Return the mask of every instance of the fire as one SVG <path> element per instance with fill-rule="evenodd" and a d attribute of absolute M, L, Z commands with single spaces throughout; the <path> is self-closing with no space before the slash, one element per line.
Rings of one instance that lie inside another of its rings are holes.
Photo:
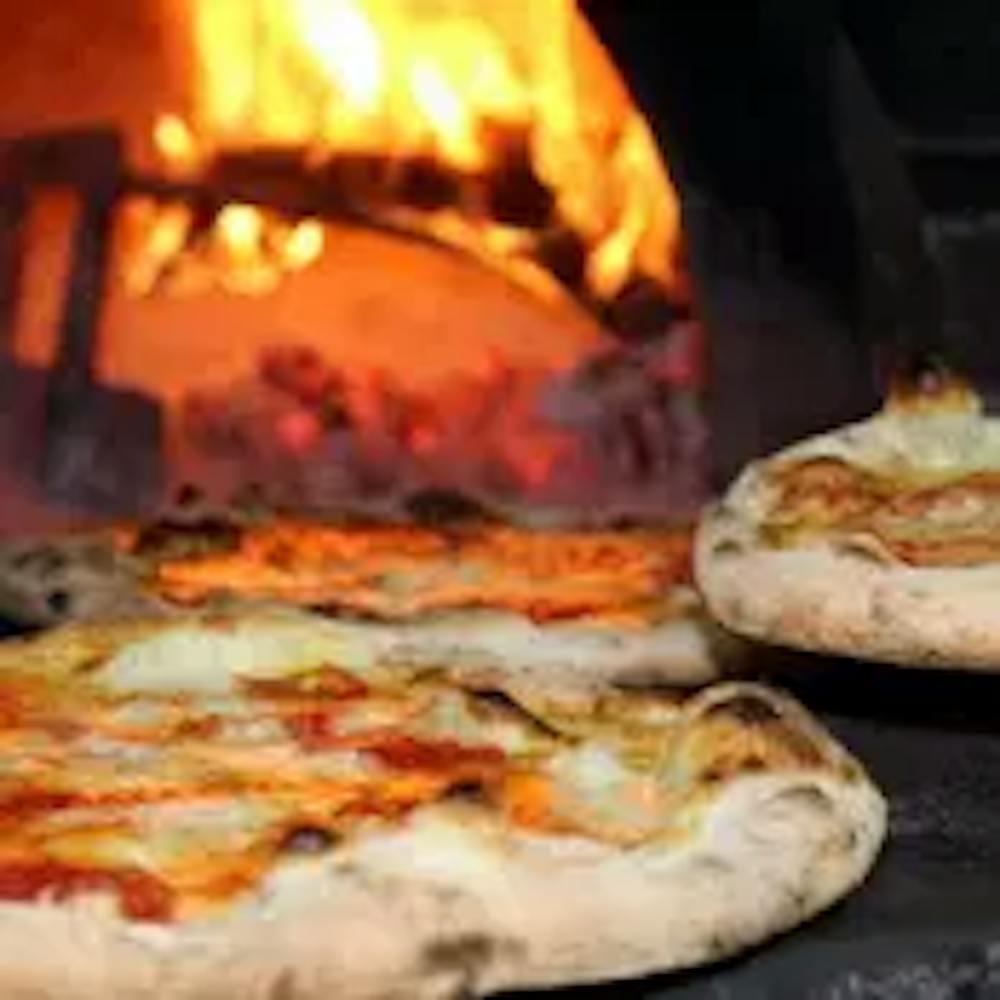
<path fill-rule="evenodd" d="M 346 157 L 377 157 L 361 195 L 366 213 L 470 250 L 538 293 L 558 294 L 542 262 L 544 238 L 565 232 L 583 248 L 582 297 L 610 301 L 632 277 L 642 276 L 678 292 L 679 215 L 677 198 L 649 128 L 573 0 L 448 0 L 162 0 L 187 30 L 188 65 L 182 68 L 192 92 L 187 116 L 162 115 L 154 127 L 153 142 L 168 177 L 210 173 L 218 158 L 282 151 L 314 180 Z M 233 267 L 248 269 L 247 247 L 256 245 L 256 269 L 270 268 L 279 276 L 322 253 L 321 225 L 315 221 L 286 241 L 270 239 L 260 230 L 273 224 L 266 208 L 240 205 L 224 207 L 210 224 L 215 234 L 200 237 L 203 247 L 239 248 Z M 412 173 L 430 163 L 455 177 L 455 196 L 448 204 L 408 204 L 403 194 Z M 528 178 L 512 209 L 495 209 L 497 178 Z M 261 282 L 235 280 L 250 290 Z"/>
<path fill-rule="evenodd" d="M 375 28 L 364 15 L 349 2 L 332 3 L 321 0 L 292 0 L 287 6 L 287 17 L 295 27 L 295 36 L 303 42 L 349 105 L 365 113 L 375 113 L 382 92 L 383 74 L 381 45 Z"/>
<path fill-rule="evenodd" d="M 201 156 L 196 139 L 185 121 L 177 116 L 168 114 L 159 117 L 154 126 L 154 143 L 175 176 L 186 176 L 201 167 Z"/>

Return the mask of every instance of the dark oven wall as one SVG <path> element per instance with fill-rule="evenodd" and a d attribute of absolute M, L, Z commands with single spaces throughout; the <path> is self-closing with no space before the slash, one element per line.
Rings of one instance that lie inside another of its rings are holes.
<path fill-rule="evenodd" d="M 995 159 L 1000 152 L 1000 74 L 995 73 L 1000 35 L 987 3 L 962 0 L 943 5 L 933 0 L 810 0 L 663 4 L 657 0 L 586 0 L 584 6 L 626 73 L 639 100 L 654 122 L 683 195 L 691 264 L 711 352 L 711 409 L 716 479 L 724 482 L 745 460 L 812 431 L 865 414 L 877 405 L 889 372 L 942 357 L 975 375 L 989 396 L 1000 374 L 1000 353 L 992 348 L 1000 245 L 1000 194 Z"/>

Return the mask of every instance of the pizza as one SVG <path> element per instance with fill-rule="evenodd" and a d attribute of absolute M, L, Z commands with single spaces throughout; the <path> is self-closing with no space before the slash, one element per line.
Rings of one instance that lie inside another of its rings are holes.
<path fill-rule="evenodd" d="M 235 610 L 280 605 L 320 610 L 376 643 L 386 662 L 429 663 L 457 658 L 487 666 L 508 663 L 541 668 L 571 664 L 583 675 L 701 684 L 739 666 L 743 647 L 705 617 L 691 577 L 691 529 L 535 529 L 482 520 L 450 524 L 325 522 L 315 518 L 266 515 L 249 521 L 215 516 L 172 520 L 36 539 L 13 539 L 0 544 L 0 609 L 13 618 L 33 624 L 184 613 L 209 609 Z"/>
<path fill-rule="evenodd" d="M 1000 421 L 984 414 L 981 400 L 968 385 L 953 377 L 937 377 L 915 387 L 898 387 L 877 416 L 811 439 L 749 466 L 704 519 L 698 535 L 696 562 L 698 580 L 712 613 L 737 632 L 795 647 L 916 666 L 929 664 L 1000 671 L 1000 633 L 995 612 L 1000 598 Z"/>
<path fill-rule="evenodd" d="M 604 980 L 714 961 L 791 927 L 833 903 L 865 878 L 884 836 L 885 803 L 858 763 L 790 699 L 756 684 L 731 682 L 688 693 L 576 685 L 571 670 L 542 684 L 529 675 L 442 664 L 435 669 L 387 667 L 341 623 L 296 611 L 68 626 L 0 645 L 0 993 L 5 997 L 285 1000 L 471 997 L 511 988 Z"/>

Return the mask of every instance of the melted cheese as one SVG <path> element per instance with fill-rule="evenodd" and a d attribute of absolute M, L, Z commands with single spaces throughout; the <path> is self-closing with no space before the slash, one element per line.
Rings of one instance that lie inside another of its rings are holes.
<path fill-rule="evenodd" d="M 329 843 L 334 864 L 340 843 L 364 847 L 372 829 L 387 837 L 399 824 L 420 823 L 427 810 L 462 806 L 500 840 L 518 828 L 543 836 L 569 835 L 612 844 L 633 844 L 670 828 L 676 814 L 696 792 L 676 776 L 697 773 L 696 766 L 669 760 L 686 721 L 674 701 L 624 696 L 606 701 L 583 700 L 565 713 L 536 711 L 505 695 L 476 693 L 439 680 L 390 681 L 371 668 L 345 668 L 335 630 L 319 629 L 311 635 L 288 623 L 267 634 L 265 625 L 174 624 L 80 671 L 66 670 L 63 683 L 34 689 L 31 698 L 12 698 L 0 725 L 0 899 L 61 899 L 80 893 L 110 893 L 134 919 L 186 919 L 230 907 L 263 885 L 301 829 L 306 843 Z M 9 668 L 0 673 L 0 694 L 26 690 L 25 675 Z M 400 859 L 401 864 L 431 864 L 445 844 L 420 859 Z M 731 732 L 722 749 L 731 756 Z"/>
<path fill-rule="evenodd" d="M 101 668 L 99 681 L 108 691 L 126 694 L 155 694 L 189 692 L 204 695 L 221 695 L 237 690 L 239 680 L 273 679 L 291 676 L 328 663 L 337 663 L 360 672 L 375 662 L 371 651 L 332 625 L 325 626 L 313 623 L 269 621 L 266 625 L 258 623 L 236 623 L 224 630 L 196 624 L 174 628 L 128 646 Z"/>
<path fill-rule="evenodd" d="M 167 600 L 194 605 L 214 593 L 227 592 L 306 605 L 330 604 L 391 619 L 407 619 L 428 613 L 471 608 L 504 609 L 541 621 L 618 614 L 666 613 L 659 603 L 671 587 L 691 582 L 689 532 L 533 532 L 508 528 L 483 528 L 454 538 L 421 529 L 374 527 L 362 529 L 337 528 L 313 523 L 288 521 L 246 530 L 237 552 L 160 560 L 155 567 L 153 587 Z"/>
<path fill-rule="evenodd" d="M 1000 561 L 1000 420 L 984 415 L 982 401 L 970 386 L 951 376 L 935 376 L 925 384 L 896 386 L 883 411 L 872 418 L 795 446 L 770 463 L 764 475 L 760 537 L 763 542 L 782 547 L 835 539 L 848 541 L 874 558 L 920 566 L 970 566 Z"/>
<path fill-rule="evenodd" d="M 928 481 L 871 472 L 839 459 L 819 458 L 785 464 L 775 469 L 770 479 L 775 495 L 762 526 L 762 538 L 780 547 L 833 537 L 861 540 L 871 538 L 885 557 L 918 566 L 944 565 L 967 566 L 999 561 L 1000 552 L 1000 473 L 977 472 Z"/>

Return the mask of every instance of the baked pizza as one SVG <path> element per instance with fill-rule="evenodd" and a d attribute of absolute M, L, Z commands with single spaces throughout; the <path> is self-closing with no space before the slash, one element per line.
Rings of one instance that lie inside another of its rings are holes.
<path fill-rule="evenodd" d="M 319 609 L 377 644 L 384 662 L 425 663 L 461 659 L 477 664 L 572 665 L 583 675 L 702 684 L 740 660 L 740 646 L 705 617 L 691 578 L 691 529 L 638 530 L 532 529 L 478 519 L 446 525 L 387 523 L 329 523 L 314 519 L 268 516 L 241 521 L 231 517 L 173 519 L 97 532 L 0 543 L 0 609 L 20 621 L 35 624 L 182 613 L 212 609 L 253 609 L 274 605 Z"/>
<path fill-rule="evenodd" d="M 593 981 L 695 965 L 724 957 L 808 918 L 859 884 L 873 862 L 885 830 L 884 802 L 859 765 L 791 700 L 757 685 L 730 682 L 687 694 L 575 685 L 572 671 L 547 681 L 511 670 L 385 668 L 376 651 L 338 623 L 294 611 L 250 617 L 71 625 L 0 646 L 0 990 L 7 997 L 104 1000 L 226 998 L 279 1000 L 471 997 L 507 988 Z"/>
<path fill-rule="evenodd" d="M 796 647 L 912 665 L 937 665 L 1000 671 L 1000 633 L 996 611 L 1000 597 L 1000 420 L 984 415 L 981 400 L 969 386 L 952 377 L 935 377 L 915 387 L 898 387 L 880 413 L 865 421 L 814 438 L 750 466 L 704 519 L 697 543 L 697 576 L 710 609 L 724 624 L 741 633 Z"/>

